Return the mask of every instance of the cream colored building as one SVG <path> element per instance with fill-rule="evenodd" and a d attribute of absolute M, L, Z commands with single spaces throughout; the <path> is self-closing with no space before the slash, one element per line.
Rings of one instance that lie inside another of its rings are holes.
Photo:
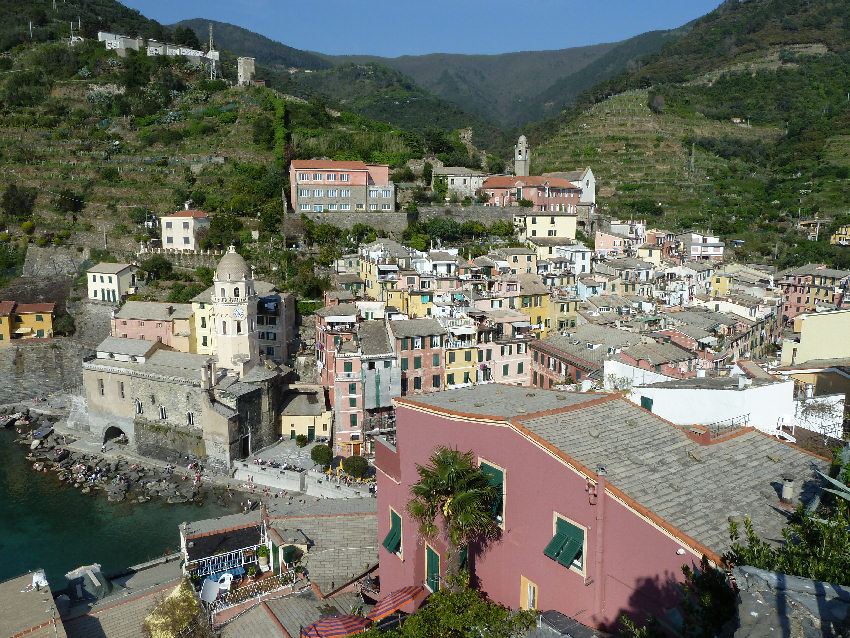
<path fill-rule="evenodd" d="M 91 267 L 87 271 L 88 299 L 116 303 L 120 303 L 125 295 L 130 294 L 137 284 L 136 275 L 138 268 L 135 264 L 103 262 Z"/>
<path fill-rule="evenodd" d="M 244 258 L 237 253 L 234 246 L 230 246 L 229 250 L 220 261 L 215 274 L 211 299 L 213 307 L 212 318 L 215 331 L 216 352 L 218 365 L 225 368 L 239 371 L 259 361 L 259 337 L 257 329 L 257 302 L 258 298 L 251 270 Z"/>
<path fill-rule="evenodd" d="M 796 365 L 815 360 L 850 358 L 850 309 L 836 311 L 798 315 L 793 322 L 794 338 L 784 341 L 782 345 L 781 366 Z"/>
<path fill-rule="evenodd" d="M 574 240 L 576 236 L 577 220 L 577 215 L 571 212 L 561 211 L 544 212 L 521 208 L 518 213 L 514 213 L 514 224 L 519 242 L 526 242 L 535 238 L 553 238 Z"/>
<path fill-rule="evenodd" d="M 162 248 L 194 252 L 199 249 L 200 231 L 210 228 L 210 216 L 201 211 L 189 209 L 187 204 L 187 208 L 170 215 L 160 218 Z"/>
<path fill-rule="evenodd" d="M 656 268 L 661 266 L 662 247 L 646 244 L 637 248 L 636 253 L 637 258 L 653 264 Z"/>

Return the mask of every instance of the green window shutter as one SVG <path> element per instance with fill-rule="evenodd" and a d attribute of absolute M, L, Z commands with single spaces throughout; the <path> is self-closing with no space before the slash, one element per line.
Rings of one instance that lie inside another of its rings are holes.
<path fill-rule="evenodd" d="M 402 340 L 401 338 L 401 350 L 403 350 L 403 351 L 408 349 L 408 340 L 407 338 L 403 338 Z"/>
<path fill-rule="evenodd" d="M 447 374 L 447 385 L 454 385 L 455 382 L 454 377 L 454 373 L 449 373 L 451 374 Z"/>
<path fill-rule="evenodd" d="M 536 351 L 534 351 L 534 353 L 533 358 L 535 363 L 537 363 L 539 359 L 539 353 Z"/>
<path fill-rule="evenodd" d="M 434 592 L 439 591 L 439 555 L 426 544 L 426 585 Z"/>
<path fill-rule="evenodd" d="M 349 386 L 349 394 L 356 394 L 357 390 L 357 388 L 356 383 L 350 383 Z"/>
<path fill-rule="evenodd" d="M 459 550 L 460 556 L 459 566 L 461 570 L 468 570 L 468 546 L 463 545 Z"/>
<path fill-rule="evenodd" d="M 488 361 L 492 360 L 492 349 L 487 349 L 486 352 L 486 360 Z"/>
<path fill-rule="evenodd" d="M 570 567 L 577 559 L 581 562 L 581 554 L 583 549 L 584 537 L 584 533 L 581 529 L 565 520 L 558 518 L 556 521 L 556 531 L 553 538 L 544 549 L 544 555 L 556 561 L 560 564 L 566 567 Z"/>
<path fill-rule="evenodd" d="M 469 372 L 464 372 L 464 383 L 466 384 L 471 383 L 471 379 L 470 374 Z"/>
<path fill-rule="evenodd" d="M 503 367 L 503 376 L 508 376 L 509 374 L 509 364 L 504 364 Z"/>
<path fill-rule="evenodd" d="M 454 351 L 450 351 L 448 354 L 448 362 L 450 363 L 454 363 L 455 361 L 455 353 Z"/>
<path fill-rule="evenodd" d="M 433 354 L 433 366 L 438 367 L 440 364 L 440 355 L 438 354 Z"/>
<path fill-rule="evenodd" d="M 351 407 L 355 407 L 357 406 L 357 402 L 356 397 L 351 397 L 349 400 L 349 406 Z"/>
<path fill-rule="evenodd" d="M 480 363 L 481 362 L 484 360 L 484 351 L 482 350 L 478 350 L 477 353 L 478 362 Z"/>
<path fill-rule="evenodd" d="M 384 360 L 384 368 L 391 368 L 391 362 L 390 360 L 386 360 L 385 362 Z"/>
<path fill-rule="evenodd" d="M 401 361 L 401 370 L 405 371 L 408 370 L 408 359 L 406 358 L 402 358 Z"/>
<path fill-rule="evenodd" d="M 523 372 L 523 363 L 521 362 L 517 364 L 517 373 L 520 374 Z"/>
<path fill-rule="evenodd" d="M 382 544 L 390 553 L 397 553 L 401 546 L 401 519 L 397 513 L 391 510 L 390 513 L 391 523 L 391 527 Z"/>
<path fill-rule="evenodd" d="M 353 363 L 349 361 L 345 361 L 347 362 L 344 362 L 344 372 L 352 372 L 352 369 Z"/>
<path fill-rule="evenodd" d="M 414 369 L 421 369 L 422 365 L 422 358 L 423 357 L 419 356 L 418 357 L 414 357 Z"/>
<path fill-rule="evenodd" d="M 464 354 L 465 354 L 465 361 L 469 362 L 472 361 L 472 354 L 471 350 L 466 350 Z"/>
<path fill-rule="evenodd" d="M 653 399 L 649 397 L 641 396 L 641 407 L 651 412 L 653 405 Z"/>
<path fill-rule="evenodd" d="M 502 471 L 486 463 L 482 462 L 480 466 L 481 471 L 488 477 L 489 484 L 498 487 L 498 495 L 496 500 L 493 504 L 492 508 L 493 516 L 501 523 L 503 516 L 504 490 L 503 486 L 504 482 L 504 475 Z"/>

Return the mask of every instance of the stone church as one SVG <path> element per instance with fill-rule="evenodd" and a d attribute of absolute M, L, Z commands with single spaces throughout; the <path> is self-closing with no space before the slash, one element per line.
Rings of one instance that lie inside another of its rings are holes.
<path fill-rule="evenodd" d="M 138 453 L 159 458 L 172 458 L 177 454 L 199 457 L 209 466 L 219 470 L 228 470 L 232 460 L 243 458 L 278 439 L 280 434 L 277 419 L 282 397 L 287 388 L 290 370 L 260 356 L 257 322 L 257 293 L 251 268 L 232 246 L 218 264 L 214 278 L 211 316 L 215 332 L 215 354 L 192 354 L 175 351 L 159 342 L 110 336 L 98 346 L 95 355 L 83 361 L 83 377 L 86 401 L 86 418 L 72 419 L 77 429 L 87 430 L 92 439 L 103 441 L 123 434 Z"/>

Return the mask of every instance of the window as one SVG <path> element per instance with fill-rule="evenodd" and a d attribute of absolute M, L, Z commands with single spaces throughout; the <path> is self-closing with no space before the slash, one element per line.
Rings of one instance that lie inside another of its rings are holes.
<path fill-rule="evenodd" d="M 440 563 L 439 554 L 433 550 L 430 546 L 426 544 L 426 586 L 433 592 L 439 591 L 440 581 Z"/>
<path fill-rule="evenodd" d="M 447 375 L 447 385 L 454 385 L 455 381 L 455 377 L 454 373 L 450 373 L 448 374 Z"/>
<path fill-rule="evenodd" d="M 351 190 L 349 189 L 341 189 L 340 192 L 340 197 L 350 197 L 351 195 Z"/>
<path fill-rule="evenodd" d="M 174 238 L 172 236 L 168 236 L 166 239 L 166 243 L 170 244 L 173 243 Z"/>
<path fill-rule="evenodd" d="M 357 414 L 350 414 L 350 419 L 349 417 L 350 424 L 350 428 L 352 429 L 356 429 L 357 427 L 358 419 Z"/>
<path fill-rule="evenodd" d="M 143 412 L 143 405 L 141 401 L 140 400 L 136 400 L 136 413 L 138 414 L 142 414 Z"/>
<path fill-rule="evenodd" d="M 381 191 L 381 196 L 384 198 L 390 198 L 392 195 L 392 191 L 389 189 L 385 189 Z"/>
<path fill-rule="evenodd" d="M 401 556 L 402 542 L 402 522 L 401 518 L 394 510 L 390 509 L 390 529 L 388 533 L 385 537 L 382 543 L 383 547 L 389 552 Z"/>
<path fill-rule="evenodd" d="M 191 426 L 195 425 L 194 424 L 194 415 L 192 411 L 188 411 L 186 414 L 187 418 L 187 424 Z"/>
<path fill-rule="evenodd" d="M 165 228 L 167 229 L 171 229 L 172 227 L 172 222 L 168 221 L 166 222 L 165 223 Z"/>
<path fill-rule="evenodd" d="M 414 357 L 413 365 L 414 369 L 421 369 L 422 365 L 422 360 L 421 356 L 417 357 Z"/>
<path fill-rule="evenodd" d="M 332 173 L 328 173 L 330 174 L 326 174 L 326 181 L 336 181 L 336 174 Z"/>
<path fill-rule="evenodd" d="M 407 359 L 406 357 L 401 359 L 401 370 L 404 371 L 408 370 L 408 357 Z"/>
<path fill-rule="evenodd" d="M 388 369 L 391 368 L 391 361 L 389 360 L 385 360 L 384 363 L 384 368 Z"/>
<path fill-rule="evenodd" d="M 503 376 L 508 376 L 509 374 L 509 364 L 504 364 L 502 368 L 502 370 Z"/>
<path fill-rule="evenodd" d="M 641 400 L 640 403 L 641 407 L 651 412 L 653 405 L 653 399 L 645 396 L 641 396 Z"/>
<path fill-rule="evenodd" d="M 99 394 L 104 397 L 104 383 L 103 379 L 99 379 L 98 382 Z"/>
<path fill-rule="evenodd" d="M 298 175 L 297 179 L 300 181 L 306 181 L 310 179 L 309 173 L 298 173 Z"/>
<path fill-rule="evenodd" d="M 385 211 L 387 211 L 391 210 L 391 204 L 387 203 L 385 203 L 381 205 L 381 209 Z"/>
<path fill-rule="evenodd" d="M 323 190 L 321 189 L 317 189 L 313 190 L 313 197 L 323 197 Z"/>
<path fill-rule="evenodd" d="M 376 204 L 369 204 L 369 209 L 370 211 L 374 211 L 378 210 L 378 205 Z"/>
<path fill-rule="evenodd" d="M 379 197 L 379 190 L 377 189 L 369 189 L 368 194 L 369 198 L 375 198 Z"/>
<path fill-rule="evenodd" d="M 520 608 L 527 610 L 535 610 L 537 605 L 537 588 L 536 584 L 521 576 L 521 587 Z"/>
<path fill-rule="evenodd" d="M 440 375 L 433 375 L 432 382 L 432 387 L 437 390 L 440 386 Z"/>
<path fill-rule="evenodd" d="M 455 352 L 453 351 L 449 351 L 448 356 L 448 363 L 454 363 L 455 361 Z"/>
<path fill-rule="evenodd" d="M 357 401 L 356 397 L 352 397 L 350 398 L 349 399 L 349 407 L 356 408 L 357 406 Z"/>
<path fill-rule="evenodd" d="M 350 204 L 340 204 L 339 206 L 339 210 L 347 211 L 350 210 Z"/>
<path fill-rule="evenodd" d="M 337 197 L 339 192 L 337 189 L 328 189 L 327 192 L 327 196 L 330 197 Z"/>
<path fill-rule="evenodd" d="M 432 361 L 432 365 L 436 367 L 440 365 L 440 355 L 438 354 L 433 354 Z"/>
<path fill-rule="evenodd" d="M 350 383 L 348 386 L 348 393 L 352 395 L 357 393 L 357 384 L 355 383 Z"/>
<path fill-rule="evenodd" d="M 466 350 L 464 354 L 465 361 L 470 362 L 472 361 L 472 351 L 470 350 Z"/>
<path fill-rule="evenodd" d="M 318 204 L 314 204 L 313 207 L 313 212 L 322 212 L 323 210 L 323 205 Z"/>
<path fill-rule="evenodd" d="M 313 173 L 312 176 L 312 180 L 315 181 L 321 181 L 322 179 L 322 174 L 320 173 Z"/>
<path fill-rule="evenodd" d="M 125 389 L 124 382 L 120 382 L 119 385 L 120 396 L 123 400 L 125 397 Z"/>
<path fill-rule="evenodd" d="M 208 345 L 208 337 L 206 336 L 202 336 L 202 346 L 207 347 Z"/>
<path fill-rule="evenodd" d="M 415 377 L 414 380 L 414 390 L 421 390 L 422 388 L 422 381 L 421 377 Z"/>
<path fill-rule="evenodd" d="M 349 361 L 345 361 L 343 365 L 344 372 L 348 373 L 352 372 L 353 363 Z"/>
<path fill-rule="evenodd" d="M 350 181 L 349 180 L 349 175 L 344 173 L 339 175 L 339 181 L 346 182 Z"/>
<path fill-rule="evenodd" d="M 495 518 L 499 523 L 503 523 L 504 517 L 504 470 L 481 460 L 479 466 L 482 472 L 488 476 L 490 485 L 498 487 L 498 496 L 492 505 L 492 512 Z"/>
<path fill-rule="evenodd" d="M 556 514 L 554 536 L 544 549 L 543 554 L 568 568 L 583 569 L 584 530 Z"/>
<path fill-rule="evenodd" d="M 402 338 L 401 341 L 400 348 L 403 352 L 409 348 L 409 342 L 407 338 Z"/>
<path fill-rule="evenodd" d="M 160 419 L 165 420 L 167 415 L 165 406 L 160 406 L 159 409 Z"/>
<path fill-rule="evenodd" d="M 310 189 L 299 189 L 298 193 L 300 197 L 309 197 L 311 192 Z"/>
<path fill-rule="evenodd" d="M 305 203 L 301 203 L 299 207 L 301 211 L 309 211 L 310 209 L 310 205 Z"/>

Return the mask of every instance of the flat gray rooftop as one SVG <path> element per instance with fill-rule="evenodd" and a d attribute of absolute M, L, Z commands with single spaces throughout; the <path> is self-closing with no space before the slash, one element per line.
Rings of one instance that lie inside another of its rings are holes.
<path fill-rule="evenodd" d="M 466 388 L 449 390 L 428 394 L 404 397 L 401 402 L 408 402 L 454 412 L 499 418 L 509 418 L 521 415 L 537 413 L 591 402 L 606 395 L 591 393 L 555 392 L 521 386 L 497 384 L 484 384 Z"/>
<path fill-rule="evenodd" d="M 65 638 L 66 634 L 49 586 L 43 586 L 38 590 L 25 591 L 33 582 L 33 574 L 29 573 L 0 583 L 0 631 L 5 636 L 15 636 L 23 634 L 34 638 L 52 637 Z M 54 632 L 53 618 L 56 618 Z"/>

